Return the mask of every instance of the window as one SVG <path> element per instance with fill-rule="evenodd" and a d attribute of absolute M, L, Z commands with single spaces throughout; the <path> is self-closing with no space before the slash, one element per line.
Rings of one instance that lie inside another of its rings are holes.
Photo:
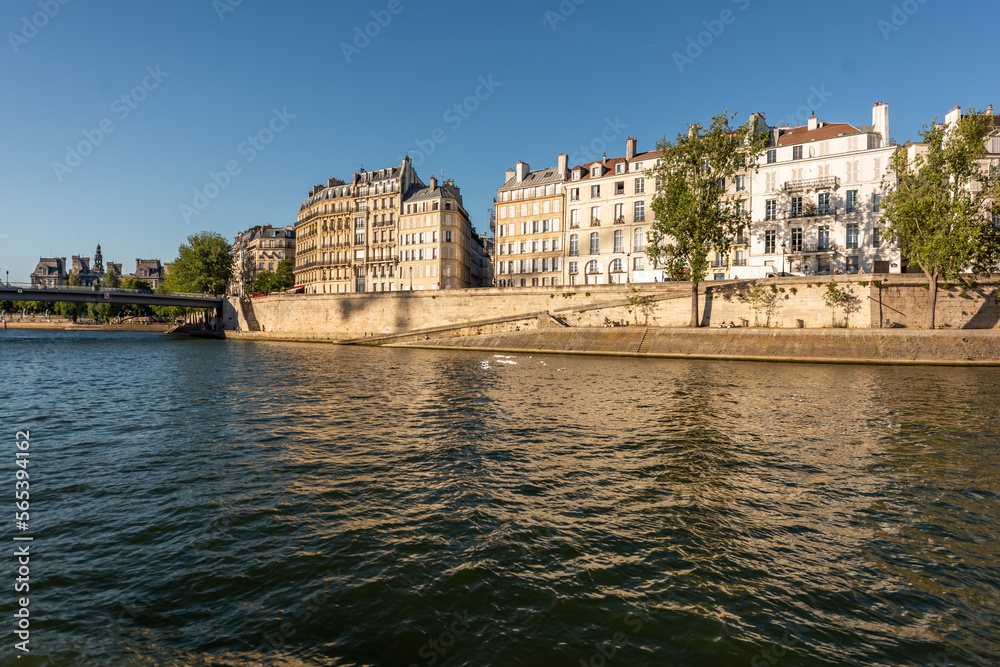
<path fill-rule="evenodd" d="M 775 254 L 776 250 L 776 230 L 765 230 L 765 241 L 764 254 Z"/>
<path fill-rule="evenodd" d="M 818 195 L 817 204 L 817 213 L 820 215 L 826 215 L 830 213 L 830 193 L 823 193 Z"/>
<path fill-rule="evenodd" d="M 600 207 L 596 206 L 591 208 L 591 223 L 592 225 L 600 223 Z"/>
<path fill-rule="evenodd" d="M 799 145 L 793 147 L 793 160 L 797 160 L 802 159 L 803 155 L 803 146 Z"/>
<path fill-rule="evenodd" d="M 777 219 L 777 199 L 766 199 L 766 205 L 765 220 L 773 220 Z"/>
<path fill-rule="evenodd" d="M 791 197 L 791 209 L 790 214 L 792 218 L 802 217 L 803 205 L 803 197 L 801 196 Z"/>
<path fill-rule="evenodd" d="M 570 261 L 569 264 L 569 269 L 568 269 L 570 274 L 577 274 L 578 272 L 578 262 L 574 261 Z"/>
<path fill-rule="evenodd" d="M 745 252 L 744 250 L 736 250 L 735 255 L 734 266 L 746 266 Z"/>
<path fill-rule="evenodd" d="M 746 191 L 746 175 L 737 175 L 735 178 L 735 187 L 736 191 Z"/>
<path fill-rule="evenodd" d="M 614 223 L 624 223 L 624 203 L 618 203 L 614 205 Z"/>
<path fill-rule="evenodd" d="M 594 254 L 599 254 L 599 232 L 594 232 L 590 234 L 590 250 L 589 254 L 596 255 Z"/>
<path fill-rule="evenodd" d="M 448 242 L 452 242 L 452 231 L 446 231 L 445 234 L 445 241 Z"/>
<path fill-rule="evenodd" d="M 723 253 L 716 251 L 714 260 L 712 264 L 713 267 L 720 267 L 725 266 L 725 259 Z"/>
<path fill-rule="evenodd" d="M 771 164 L 776 163 L 776 149 L 768 149 L 766 155 L 766 163 Z"/>
<path fill-rule="evenodd" d="M 846 213 L 853 213 L 857 211 L 858 204 L 859 200 L 858 196 L 859 192 L 856 190 L 851 190 L 847 192 Z"/>
<path fill-rule="evenodd" d="M 847 225 L 846 238 L 846 247 L 849 249 L 858 249 L 859 228 L 857 223 L 851 223 Z"/>
<path fill-rule="evenodd" d="M 859 270 L 859 259 L 857 255 L 853 256 L 848 256 L 846 259 L 846 273 L 851 274 L 857 274 Z"/>
<path fill-rule="evenodd" d="M 634 218 L 633 222 L 645 222 L 644 205 L 644 200 L 639 200 L 634 203 Z"/>
<path fill-rule="evenodd" d="M 578 201 L 579 199 L 579 188 L 572 188 L 570 191 L 570 200 L 573 201 Z"/>
<path fill-rule="evenodd" d="M 641 194 L 645 193 L 645 184 L 644 186 L 645 178 L 636 178 L 634 185 L 634 194 Z"/>
<path fill-rule="evenodd" d="M 619 253 L 624 252 L 624 235 L 623 230 L 619 229 L 614 231 L 614 251 L 612 252 Z"/>
<path fill-rule="evenodd" d="M 873 194 L 873 212 L 880 212 L 880 207 L 881 195 L 879 194 Z"/>
<path fill-rule="evenodd" d="M 598 185 L 594 185 L 592 186 L 591 187 L 591 198 L 599 198 L 600 196 L 600 186 Z"/>
<path fill-rule="evenodd" d="M 579 240 L 577 234 L 570 234 L 569 251 L 569 256 L 578 256 L 579 252 Z"/>
<path fill-rule="evenodd" d="M 818 238 L 817 251 L 825 251 L 830 249 L 830 228 L 827 226 L 821 226 L 818 230 Z"/>
<path fill-rule="evenodd" d="M 613 273 L 624 273 L 624 266 L 623 262 L 620 258 L 618 259 L 614 259 L 611 264 L 610 271 Z"/>
<path fill-rule="evenodd" d="M 872 247 L 876 248 L 880 247 L 881 243 L 881 229 L 878 227 L 874 227 L 872 235 Z"/>
<path fill-rule="evenodd" d="M 623 163 L 618 163 L 616 166 L 616 172 L 617 174 L 621 174 L 625 172 L 625 164 Z"/>
<path fill-rule="evenodd" d="M 588 262 L 586 266 L 586 274 L 595 274 L 599 273 L 599 268 L 597 260 L 593 260 Z"/>
<path fill-rule="evenodd" d="M 633 257 L 633 271 L 640 271 L 644 270 L 644 257 Z"/>
<path fill-rule="evenodd" d="M 803 228 L 791 228 L 791 245 L 790 252 L 797 253 L 802 252 L 803 248 Z"/>
<path fill-rule="evenodd" d="M 579 210 L 572 210 L 570 213 L 570 224 L 571 228 L 579 228 Z"/>
<path fill-rule="evenodd" d="M 623 195 L 625 191 L 625 181 L 614 182 L 614 195 Z M 620 162 L 619 164 L 619 169 L 623 166 Z"/>

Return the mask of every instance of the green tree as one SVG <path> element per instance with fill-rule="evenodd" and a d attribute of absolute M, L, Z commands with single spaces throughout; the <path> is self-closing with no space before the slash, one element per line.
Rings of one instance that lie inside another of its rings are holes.
<path fill-rule="evenodd" d="M 232 267 L 232 251 L 229 242 L 216 232 L 203 231 L 188 237 L 187 242 L 179 246 L 178 256 L 174 261 L 164 281 L 169 291 L 221 294 L 225 293 L 226 287 L 230 280 Z"/>
<path fill-rule="evenodd" d="M 113 267 L 108 269 L 104 277 L 101 281 L 101 288 L 110 288 L 112 289 L 117 288 L 121 285 L 121 279 Z"/>
<path fill-rule="evenodd" d="M 150 285 L 147 281 L 142 280 L 129 276 L 122 279 L 120 286 L 122 289 L 135 290 L 141 293 L 154 293 Z"/>
<path fill-rule="evenodd" d="M 759 314 L 762 310 L 766 316 L 765 326 L 769 328 L 771 319 L 782 305 L 782 301 L 779 293 L 770 287 L 766 286 L 759 281 L 755 281 L 747 286 L 745 290 L 741 290 L 738 295 L 740 301 L 747 304 L 754 312 L 754 325 L 759 326 Z"/>
<path fill-rule="evenodd" d="M 651 295 L 642 295 L 639 289 L 633 284 L 631 284 L 627 293 L 626 311 L 634 315 L 636 326 L 639 311 L 644 314 L 645 324 L 648 324 L 648 319 L 653 309 L 653 300 Z"/>
<path fill-rule="evenodd" d="M 934 329 L 938 281 L 957 281 L 962 273 L 970 272 L 973 277 L 991 272 L 1000 254 L 1000 234 L 991 219 L 1000 213 L 1000 182 L 996 171 L 988 169 L 984 162 L 986 151 L 984 138 L 994 118 L 972 110 L 955 125 L 932 124 L 921 132 L 922 143 L 899 147 L 890 159 L 890 169 L 884 180 L 883 218 L 887 236 L 895 238 L 904 257 L 921 268 L 929 283 L 928 329 Z"/>
<path fill-rule="evenodd" d="M 724 112 L 714 117 L 707 131 L 693 125 L 688 134 L 680 134 L 672 145 L 663 137 L 657 144 L 663 155 L 659 164 L 646 173 L 660 185 L 651 205 L 655 218 L 648 236 L 648 252 L 655 265 L 663 265 L 673 280 L 687 274 L 691 282 L 692 294 L 690 327 L 701 326 L 697 290 L 709 267 L 709 251 L 727 253 L 738 232 L 750 223 L 746 204 L 728 201 L 722 184 L 747 171 L 756 170 L 756 159 L 764 147 L 764 135 L 757 133 L 755 116 L 745 125 L 733 128 L 729 123 L 734 117 Z"/>
<path fill-rule="evenodd" d="M 69 319 L 75 323 L 83 313 L 87 309 L 85 303 L 69 302 L 58 302 L 55 306 L 54 310 L 59 314 Z M 81 287 L 82 281 L 77 271 L 73 270 L 68 275 L 66 284 L 71 287 Z"/>
<path fill-rule="evenodd" d="M 277 270 L 275 273 L 276 281 L 276 291 L 284 291 L 290 289 L 295 286 L 295 281 L 294 270 L 295 264 L 294 259 L 288 258 L 279 262 Z"/>
<path fill-rule="evenodd" d="M 274 290 L 273 288 L 276 283 L 276 277 L 274 272 L 264 270 L 260 272 L 255 276 L 251 286 L 251 292 L 254 294 L 267 294 Z"/>

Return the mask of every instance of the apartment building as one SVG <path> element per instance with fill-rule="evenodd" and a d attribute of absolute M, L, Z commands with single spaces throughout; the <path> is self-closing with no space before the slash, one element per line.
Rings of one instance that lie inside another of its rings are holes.
<path fill-rule="evenodd" d="M 431 177 L 428 187 L 416 186 L 404 195 L 399 229 L 398 268 L 395 284 L 390 276 L 388 283 L 380 283 L 376 291 L 457 289 L 481 286 L 480 267 L 483 261 L 483 243 L 473 228 L 462 202 L 460 190 L 451 179 L 439 185 L 436 177 Z"/>
<path fill-rule="evenodd" d="M 567 210 L 566 255 L 563 277 L 565 284 L 602 284 L 663 281 L 665 273 L 653 266 L 647 255 L 646 237 L 653 220 L 651 203 L 655 193 L 655 182 L 647 178 L 646 170 L 651 169 L 663 154 L 659 151 L 637 153 L 637 138 L 628 137 L 625 156 L 609 159 L 605 156 L 599 161 L 573 167 L 566 185 Z"/>
<path fill-rule="evenodd" d="M 237 234 L 232 248 L 233 260 L 232 278 L 229 289 L 230 294 L 241 296 L 248 294 L 254 279 L 262 271 L 276 271 L 278 264 L 285 259 L 295 259 L 295 227 L 291 225 L 275 228 L 270 225 L 261 226 L 257 225 Z"/>
<path fill-rule="evenodd" d="M 396 251 L 399 231 L 397 227 L 402 209 L 402 196 L 413 188 L 424 187 L 407 156 L 400 166 L 353 174 L 354 194 L 353 232 L 352 239 L 354 292 L 377 291 L 391 291 L 393 286 L 399 284 L 400 275 Z"/>
<path fill-rule="evenodd" d="M 497 287 L 528 286 L 557 286 L 563 283 L 563 240 L 565 200 L 564 185 L 568 177 L 568 155 L 560 153 L 556 166 L 532 171 L 526 162 L 518 162 L 514 170 L 507 170 L 504 185 L 497 190 L 496 216 L 495 279 Z"/>
<path fill-rule="evenodd" d="M 752 176 L 750 196 L 751 214 L 750 263 L 752 267 L 771 267 L 778 274 L 810 275 L 840 273 L 898 273 L 903 269 L 898 247 L 883 237 L 880 204 L 883 176 L 895 147 L 890 139 L 888 105 L 878 101 L 872 108 L 872 125 L 856 126 L 846 122 L 826 123 L 813 116 L 805 126 L 770 128 L 769 144 L 759 161 L 759 170 Z"/>

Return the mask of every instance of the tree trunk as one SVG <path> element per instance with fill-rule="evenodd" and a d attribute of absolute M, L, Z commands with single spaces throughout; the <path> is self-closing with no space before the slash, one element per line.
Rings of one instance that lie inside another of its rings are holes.
<path fill-rule="evenodd" d="M 936 304 L 938 284 L 937 286 L 938 271 L 934 271 L 933 275 L 928 275 L 929 283 L 929 296 L 930 304 L 928 317 L 929 319 L 929 329 L 934 330 L 936 326 Z"/>
<path fill-rule="evenodd" d="M 699 283 L 692 281 L 692 309 L 690 327 L 700 327 L 699 306 Z"/>

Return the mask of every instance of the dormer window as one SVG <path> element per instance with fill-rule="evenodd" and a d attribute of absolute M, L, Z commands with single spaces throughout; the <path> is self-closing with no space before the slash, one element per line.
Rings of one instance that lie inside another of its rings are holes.
<path fill-rule="evenodd" d="M 616 166 L 616 172 L 617 174 L 621 174 L 625 173 L 625 164 L 623 163 L 618 163 Z"/>
<path fill-rule="evenodd" d="M 580 180 L 581 176 L 581 170 L 577 169 L 573 171 L 572 177 L 574 181 Z"/>

